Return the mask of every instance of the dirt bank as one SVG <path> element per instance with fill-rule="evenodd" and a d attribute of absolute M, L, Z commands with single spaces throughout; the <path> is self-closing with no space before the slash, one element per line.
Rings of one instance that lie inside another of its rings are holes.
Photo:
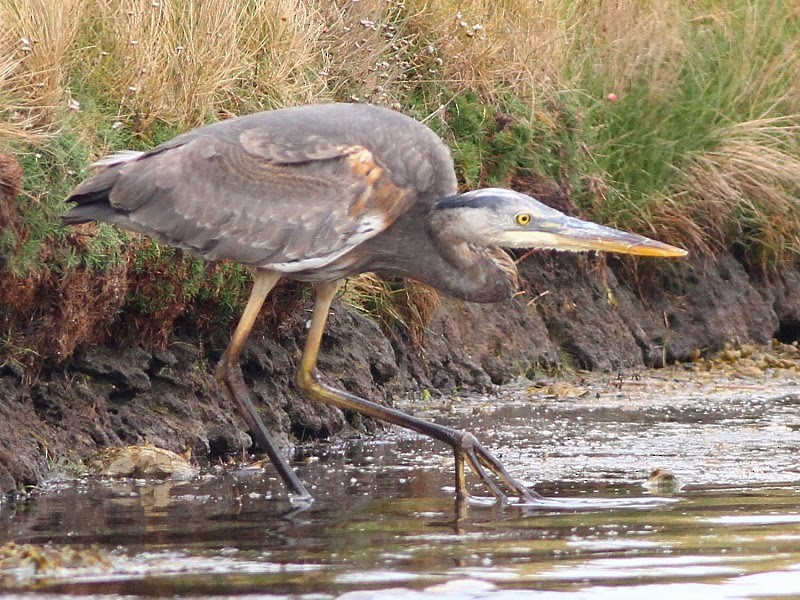
<path fill-rule="evenodd" d="M 443 299 L 433 312 L 422 348 L 415 347 L 399 332 L 390 339 L 373 322 L 351 308 L 337 303 L 324 343 L 320 366 L 329 379 L 353 392 L 383 402 L 425 389 L 450 393 L 465 389 L 482 389 L 565 365 L 583 369 L 632 370 L 690 359 L 692 352 L 719 350 L 727 341 L 765 343 L 773 336 L 794 336 L 800 323 L 800 272 L 771 277 L 751 277 L 731 255 L 682 263 L 620 261 L 612 258 L 548 254 L 531 257 L 521 264 L 527 293 L 501 305 L 483 306 Z M 211 373 L 228 336 L 197 340 L 183 334 L 164 349 L 87 347 L 57 369 L 46 371 L 28 385 L 8 367 L 0 375 L 0 490 L 9 491 L 26 484 L 35 484 L 65 462 L 78 461 L 101 447 L 148 442 L 179 452 L 189 448 L 199 457 L 240 451 L 251 443 L 242 423 L 217 386 Z M 347 422 L 340 412 L 302 399 L 293 386 L 292 376 L 304 336 L 303 322 L 277 340 L 257 332 L 246 347 L 242 365 L 255 402 L 269 424 L 287 444 L 339 434 Z"/>
<path fill-rule="evenodd" d="M 690 261 L 660 261 L 598 256 L 545 253 L 531 256 L 519 264 L 525 292 L 503 304 L 486 306 L 441 299 L 433 310 L 422 340 L 411 341 L 403 329 L 386 333 L 364 315 L 341 303 L 335 303 L 320 358 L 320 368 L 331 382 L 361 396 L 383 402 L 425 391 L 485 390 L 523 376 L 532 377 L 564 367 L 598 370 L 631 370 L 689 360 L 695 352 L 716 351 L 728 342 L 767 343 L 774 335 L 790 342 L 800 331 L 800 272 L 790 270 L 779 276 L 748 273 L 732 254 L 695 258 Z M 163 350 L 128 345 L 83 347 L 67 360 L 33 376 L 0 356 L 0 491 L 6 492 L 41 481 L 53 471 L 81 460 L 100 448 L 148 442 L 175 451 L 191 450 L 194 456 L 204 457 L 241 452 L 252 444 L 243 423 L 213 380 L 213 368 L 230 336 L 223 331 L 202 335 L 185 326 Z M 293 385 L 293 373 L 306 334 L 303 316 L 269 334 L 254 332 L 243 353 L 243 370 L 255 403 L 268 424 L 286 444 L 341 434 L 348 421 L 341 412 L 303 399 Z M 21 170 L 3 168 L 0 189 L 13 199 L 20 182 Z M 13 224 L 14 212 L 0 214 L 3 227 Z M 353 427 L 373 427 L 348 414 Z"/>

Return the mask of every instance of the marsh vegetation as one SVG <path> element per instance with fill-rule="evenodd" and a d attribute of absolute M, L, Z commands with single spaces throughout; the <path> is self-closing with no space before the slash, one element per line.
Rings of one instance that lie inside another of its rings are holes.
<path fill-rule="evenodd" d="M 0 250 L 8 266 L 0 275 L 0 357 L 28 368 L 68 357 L 78 345 L 127 336 L 163 344 L 177 322 L 188 319 L 199 328 L 231 320 L 244 300 L 250 275 L 236 265 L 206 265 L 146 240 L 103 225 L 67 230 L 58 223 L 65 195 L 84 175 L 91 160 L 121 148 L 145 149 L 201 123 L 292 104 L 338 100 L 385 104 L 425 121 L 450 144 L 463 187 L 502 184 L 526 191 L 559 190 L 572 212 L 684 246 L 698 255 L 732 248 L 749 266 L 772 269 L 794 264 L 800 251 L 798 193 L 800 183 L 800 12 L 794 3 L 741 0 L 676 3 L 663 0 L 584 3 L 575 0 L 497 1 L 362 0 L 358 1 L 266 0 L 244 3 L 183 0 L 0 0 L 0 149 L 15 155 L 26 173 L 21 191 L 10 190 L 0 202 Z M 367 277 L 350 285 L 347 300 L 387 323 L 419 328 L 436 296 Z M 302 292 L 290 286 L 266 318 L 276 323 L 290 311 Z"/>

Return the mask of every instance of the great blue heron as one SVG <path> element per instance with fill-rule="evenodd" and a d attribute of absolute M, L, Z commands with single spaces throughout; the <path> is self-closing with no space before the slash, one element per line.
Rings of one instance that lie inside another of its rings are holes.
<path fill-rule="evenodd" d="M 648 256 L 681 257 L 686 251 L 641 236 L 571 218 L 523 194 L 497 187 L 457 194 L 456 174 L 447 147 L 428 127 L 411 118 L 385 108 L 351 104 L 321 104 L 263 112 L 205 126 L 179 136 L 147 152 L 123 152 L 99 161 L 100 172 L 79 185 L 66 200 L 77 204 L 62 217 L 66 224 L 105 220 L 210 260 L 231 260 L 253 267 L 254 283 L 248 303 L 216 371 L 216 377 L 227 390 L 293 495 L 311 497 L 276 445 L 249 398 L 237 359 L 265 298 L 281 277 L 311 282 L 317 287 L 313 316 L 297 374 L 298 387 L 315 400 L 417 431 L 450 445 L 454 449 L 457 499 L 466 499 L 465 462 L 482 479 L 500 501 L 507 499 L 501 484 L 525 501 L 535 501 L 535 495 L 510 475 L 493 455 L 470 434 L 417 418 L 326 385 L 316 372 L 317 358 L 329 308 L 342 279 L 364 272 L 406 277 L 428 284 L 451 296 L 474 302 L 497 302 L 510 298 L 518 286 L 515 263 L 501 247 L 554 249 L 572 251 L 599 250 Z"/>

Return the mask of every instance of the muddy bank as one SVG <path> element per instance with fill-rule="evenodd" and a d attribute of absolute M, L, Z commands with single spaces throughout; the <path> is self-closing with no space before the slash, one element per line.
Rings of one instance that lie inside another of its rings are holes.
<path fill-rule="evenodd" d="M 800 327 L 800 273 L 794 271 L 770 277 L 750 275 L 732 255 L 686 262 L 649 261 L 548 253 L 527 258 L 520 266 L 526 293 L 500 305 L 479 305 L 442 299 L 435 308 L 421 347 L 410 343 L 401 330 L 387 336 L 376 324 L 350 307 L 335 303 L 319 365 L 330 381 L 358 394 L 383 402 L 423 391 L 484 390 L 522 376 L 530 377 L 564 367 L 603 370 L 632 370 L 691 359 L 692 353 L 718 350 L 727 342 L 767 343 L 775 335 L 791 341 Z M 103 447 L 150 442 L 158 446 L 205 457 L 243 451 L 252 444 L 244 426 L 213 380 L 213 367 L 228 339 L 227 333 L 200 340 L 185 333 L 173 339 L 166 349 L 90 347 L 82 349 L 69 361 L 27 383 L 8 365 L 0 373 L 0 488 L 5 491 L 36 482 Z M 303 399 L 293 387 L 293 372 L 305 335 L 303 318 L 277 339 L 257 331 L 244 351 L 243 370 L 255 401 L 266 421 L 286 444 L 344 434 L 365 425 L 357 418 Z"/>
<path fill-rule="evenodd" d="M 385 403 L 424 392 L 456 393 L 462 390 L 486 390 L 524 376 L 529 378 L 570 369 L 625 371 L 689 360 L 695 353 L 717 351 L 726 343 L 766 343 L 774 336 L 790 342 L 800 334 L 800 271 L 770 276 L 749 274 L 732 254 L 684 261 L 638 260 L 605 256 L 541 253 L 519 263 L 525 293 L 498 305 L 477 305 L 441 298 L 431 312 L 424 335 L 410 338 L 406 330 L 385 331 L 367 317 L 342 303 L 335 303 L 320 355 L 320 368 L 330 382 L 359 395 Z M 204 458 L 247 451 L 253 445 L 244 425 L 213 379 L 214 367 L 229 339 L 229 331 L 198 334 L 189 322 L 161 349 L 128 345 L 80 347 L 70 358 L 33 375 L 0 355 L 0 492 L 10 491 L 70 468 L 100 448 L 147 443 Z M 295 443 L 373 429 L 375 424 L 304 399 L 293 386 L 294 372 L 304 341 L 309 304 L 294 309 L 294 318 L 269 332 L 254 331 L 243 353 L 242 368 L 253 398 L 265 421 L 287 447 Z M 0 154 L 0 193 L 13 201 L 23 174 L 12 157 Z M 11 228 L 18 217 L 12 201 L 0 202 L 0 225 Z M 552 203 L 570 203 L 560 192 L 532 190 Z"/>

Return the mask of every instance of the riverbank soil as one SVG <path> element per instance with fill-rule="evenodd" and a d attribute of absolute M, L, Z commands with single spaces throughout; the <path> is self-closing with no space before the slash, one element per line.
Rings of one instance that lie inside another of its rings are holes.
<path fill-rule="evenodd" d="M 410 336 L 401 327 L 387 332 L 351 306 L 335 302 L 320 357 L 320 369 L 330 382 L 369 399 L 390 404 L 397 398 L 430 393 L 455 394 L 464 390 L 484 391 L 523 377 L 532 379 L 580 370 L 631 372 L 695 359 L 731 346 L 768 344 L 775 337 L 790 343 L 800 334 L 800 272 L 749 273 L 733 255 L 697 256 L 688 261 L 662 261 L 589 255 L 566 255 L 547 252 L 531 255 L 519 264 L 525 290 L 512 300 L 496 305 L 479 305 L 438 298 L 421 336 Z M 72 357 L 31 374 L 9 359 L 0 362 L 0 492 L 10 492 L 42 481 L 53 472 L 77 465 L 100 448 L 148 444 L 205 459 L 252 449 L 244 424 L 213 378 L 214 366 L 229 338 L 229 332 L 218 331 L 209 337 L 192 333 L 191 323 L 176 332 L 163 349 L 132 345 L 79 347 Z M 242 355 L 243 371 L 254 401 L 267 424 L 286 446 L 313 439 L 324 439 L 353 429 L 374 429 L 374 424 L 304 399 L 293 386 L 294 372 L 306 334 L 306 318 L 297 318 L 294 325 L 275 332 L 254 331 Z M 19 184 L 10 174 L 2 184 L 8 189 Z M 310 300 L 300 310 L 310 310 Z"/>

